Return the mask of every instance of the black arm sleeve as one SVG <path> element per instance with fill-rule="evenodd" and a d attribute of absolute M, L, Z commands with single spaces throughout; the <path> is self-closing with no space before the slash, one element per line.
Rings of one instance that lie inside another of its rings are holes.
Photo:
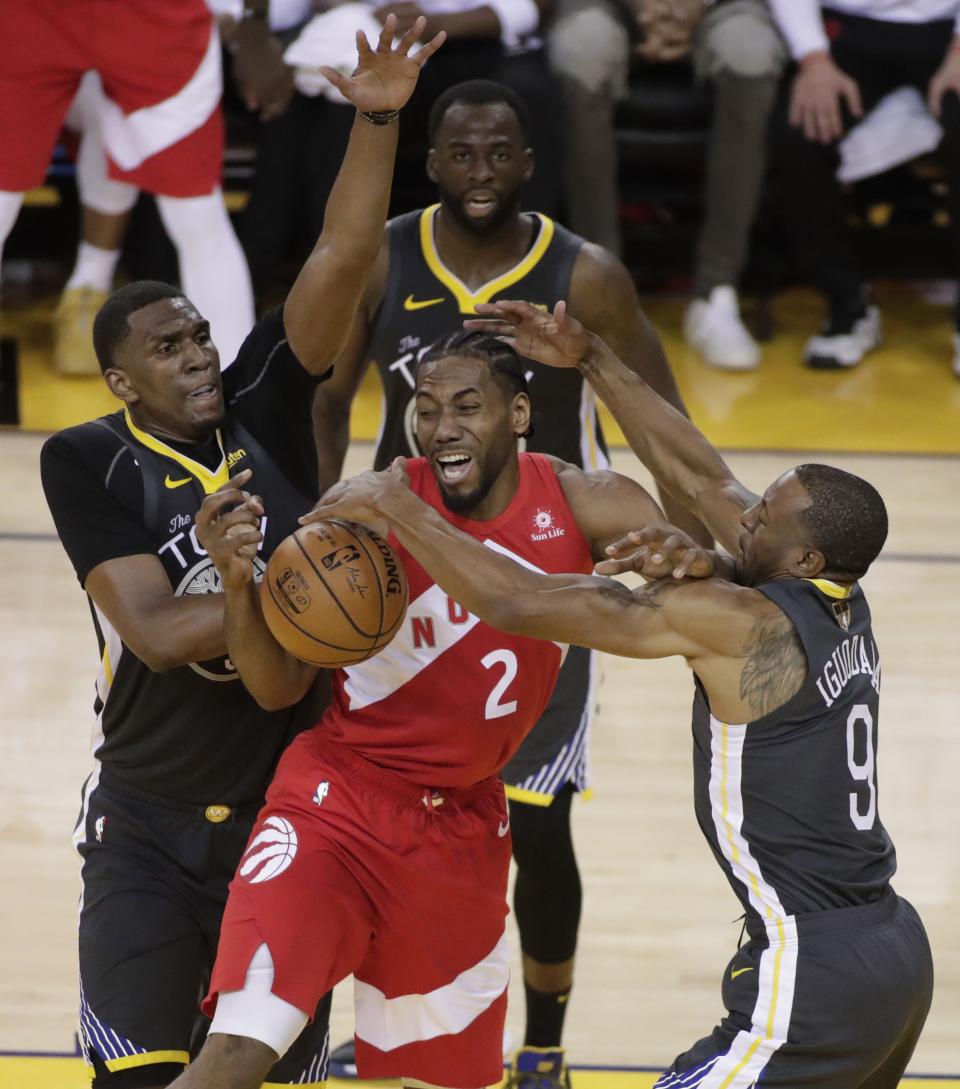
<path fill-rule="evenodd" d="M 68 432 L 55 435 L 45 442 L 40 455 L 41 478 L 46 499 L 62 543 L 82 585 L 93 568 L 107 560 L 130 555 L 155 554 L 155 543 L 142 523 L 143 486 L 139 471 L 128 448 L 95 437 L 92 443 L 73 442 Z"/>
<path fill-rule="evenodd" d="M 282 309 L 277 309 L 264 316 L 255 326 L 242 345 L 236 360 L 222 374 L 227 409 L 264 447 L 293 486 L 309 499 L 316 499 L 318 487 L 317 466 L 311 411 L 316 385 L 330 376 L 332 368 L 318 378 L 311 375 L 301 364 L 289 346 L 283 324 Z"/>

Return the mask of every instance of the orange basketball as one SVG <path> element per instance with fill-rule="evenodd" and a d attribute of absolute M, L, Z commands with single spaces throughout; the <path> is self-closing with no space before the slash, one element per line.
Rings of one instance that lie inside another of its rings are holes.
<path fill-rule="evenodd" d="M 325 521 L 300 528 L 280 543 L 270 559 L 261 585 L 260 596 L 264 616 L 272 634 L 290 654 L 309 664 L 332 668 L 359 663 L 373 656 L 391 641 L 404 619 L 408 593 L 405 571 L 388 545 L 376 533 L 362 525 L 338 521 Z"/>

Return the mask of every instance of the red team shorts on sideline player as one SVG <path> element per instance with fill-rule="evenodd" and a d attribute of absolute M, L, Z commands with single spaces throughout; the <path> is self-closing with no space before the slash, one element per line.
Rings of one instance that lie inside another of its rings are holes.
<path fill-rule="evenodd" d="M 459 1089 L 494 1084 L 502 1078 L 502 1045 L 509 971 L 505 930 L 507 881 L 511 849 L 507 804 L 500 779 L 492 778 L 470 788 L 423 788 L 373 764 L 315 729 L 300 735 L 285 752 L 231 887 L 205 1012 L 212 1016 L 218 993 L 241 990 L 253 952 L 265 941 L 274 962 L 273 994 L 310 1013 L 322 995 L 347 975 L 354 973 L 358 1073 L 362 1078 L 407 1077 Z"/>
<path fill-rule="evenodd" d="M 219 49 L 211 16 L 203 0 L 0 0 L 0 190 L 20 192 L 42 183 L 58 133 L 85 71 L 97 69 L 110 106 L 112 127 L 105 126 L 103 135 L 110 157 L 110 176 L 157 194 L 180 197 L 206 195 L 219 184 L 223 149 L 223 124 L 219 101 L 222 84 Z"/>

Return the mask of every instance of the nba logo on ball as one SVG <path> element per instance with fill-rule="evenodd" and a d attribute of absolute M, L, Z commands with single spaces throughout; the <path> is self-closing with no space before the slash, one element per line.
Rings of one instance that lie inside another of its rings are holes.
<path fill-rule="evenodd" d="M 263 830 L 259 832 L 246 849 L 239 871 L 240 876 L 246 878 L 252 883 L 261 883 L 281 875 L 292 863 L 298 850 L 298 836 L 292 824 L 284 818 L 272 815 L 265 820 Z"/>

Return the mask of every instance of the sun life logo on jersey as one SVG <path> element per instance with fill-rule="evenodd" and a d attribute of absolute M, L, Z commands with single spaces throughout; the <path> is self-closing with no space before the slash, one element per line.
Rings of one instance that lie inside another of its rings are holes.
<path fill-rule="evenodd" d="M 239 872 L 240 876 L 248 879 L 251 884 L 263 883 L 280 875 L 292 864 L 298 849 L 298 837 L 295 829 L 289 821 L 279 816 L 269 816 L 264 822 L 264 827 L 255 837 L 245 851 Z"/>
<path fill-rule="evenodd" d="M 533 541 L 538 542 L 565 536 L 565 530 L 562 526 L 558 526 L 552 512 L 544 509 L 538 509 L 534 517 L 534 530 L 529 537 Z"/>

